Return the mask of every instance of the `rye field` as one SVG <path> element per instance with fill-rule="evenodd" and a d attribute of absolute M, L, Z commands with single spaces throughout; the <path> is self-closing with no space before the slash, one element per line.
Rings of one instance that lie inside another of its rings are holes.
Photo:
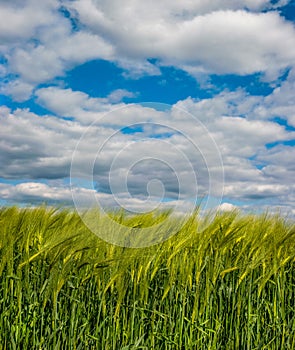
<path fill-rule="evenodd" d="M 237 211 L 215 214 L 213 220 L 200 216 L 197 211 L 190 216 L 178 233 L 158 244 L 143 248 L 131 248 L 118 246 L 107 243 L 89 230 L 76 212 L 64 209 L 55 209 L 41 206 L 37 208 L 4 207 L 0 209 L 0 350 L 29 349 L 43 350 L 74 349 L 122 350 L 141 349 L 200 349 L 295 350 L 295 222 L 279 215 L 261 214 L 242 214 Z M 132 235 L 134 228 L 139 226 L 148 227 L 155 220 L 165 219 L 166 231 L 175 224 L 174 219 L 167 218 L 168 213 L 162 212 L 131 216 L 113 212 L 114 219 L 126 226 L 126 235 Z M 98 213 L 97 218 L 101 230 L 104 229 L 104 217 Z M 204 220 L 208 221 L 203 230 L 199 230 Z M 166 237 L 165 229 L 157 233 Z"/>

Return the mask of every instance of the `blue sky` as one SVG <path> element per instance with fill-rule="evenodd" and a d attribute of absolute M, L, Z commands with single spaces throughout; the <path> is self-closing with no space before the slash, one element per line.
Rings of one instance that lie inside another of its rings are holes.
<path fill-rule="evenodd" d="M 0 204 L 31 205 L 45 202 L 61 205 L 95 203 L 108 207 L 119 206 L 131 211 L 143 211 L 155 208 L 161 203 L 169 203 L 179 210 L 201 200 L 207 208 L 220 207 L 225 210 L 235 207 L 253 211 L 278 210 L 294 214 L 295 124 L 295 2 L 286 0 L 271 1 L 265 0 L 189 1 L 125 1 L 123 6 L 118 0 L 101 1 L 89 0 L 0 1 L 0 165 Z"/>

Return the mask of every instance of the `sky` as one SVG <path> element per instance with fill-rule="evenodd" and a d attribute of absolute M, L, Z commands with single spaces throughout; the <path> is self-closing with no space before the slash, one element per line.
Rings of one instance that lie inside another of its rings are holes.
<path fill-rule="evenodd" d="M 237 207 L 247 211 L 280 211 L 291 215 L 295 214 L 294 176 L 295 166 L 295 2 L 286 0 L 271 1 L 267 0 L 167 0 L 157 1 L 127 0 L 123 2 L 115 0 L 0 0 L 0 205 L 14 205 L 31 206 L 43 203 L 58 205 L 120 207 L 132 212 L 144 212 L 163 206 L 171 206 L 176 210 L 182 211 L 201 203 L 205 209 L 218 208 L 227 211 Z"/>

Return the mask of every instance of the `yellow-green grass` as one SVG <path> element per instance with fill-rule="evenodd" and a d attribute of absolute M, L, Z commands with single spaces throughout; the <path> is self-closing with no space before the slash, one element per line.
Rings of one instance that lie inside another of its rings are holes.
<path fill-rule="evenodd" d="M 0 350 L 23 349 L 177 349 L 295 349 L 295 224 L 278 215 L 243 215 L 236 211 L 216 214 L 212 221 L 199 217 L 197 211 L 191 216 L 179 232 L 160 244 L 138 249 L 115 246 L 105 242 L 89 230 L 75 212 L 42 207 L 34 209 L 23 209 L 13 207 L 0 209 Z M 121 212 L 113 214 L 117 221 L 125 223 L 127 234 L 132 234 L 132 227 L 150 226 L 154 217 L 149 214 L 131 217 Z M 166 228 L 158 231 L 159 237 L 166 237 L 169 226 L 175 224 L 174 219 L 167 219 L 165 213 L 158 213 L 158 221 L 164 214 Z M 96 218 L 101 231 L 107 223 L 101 214 Z"/>

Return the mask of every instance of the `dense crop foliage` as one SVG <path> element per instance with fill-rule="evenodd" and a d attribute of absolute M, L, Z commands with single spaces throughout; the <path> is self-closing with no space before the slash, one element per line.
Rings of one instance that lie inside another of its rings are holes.
<path fill-rule="evenodd" d="M 237 212 L 217 214 L 201 233 L 198 229 L 201 220 L 197 214 L 191 216 L 179 233 L 160 244 L 140 249 L 119 247 L 106 243 L 88 230 L 76 213 L 40 207 L 35 209 L 1 208 L 0 213 L 0 350 L 23 349 L 220 349 L 295 349 L 295 271 L 295 225 L 279 216 L 260 215 L 241 215 Z M 127 223 L 129 235 L 139 222 L 148 225 L 152 215 L 131 218 L 119 213 L 117 219 Z M 98 221 L 103 224 L 103 216 L 98 216 Z"/>

